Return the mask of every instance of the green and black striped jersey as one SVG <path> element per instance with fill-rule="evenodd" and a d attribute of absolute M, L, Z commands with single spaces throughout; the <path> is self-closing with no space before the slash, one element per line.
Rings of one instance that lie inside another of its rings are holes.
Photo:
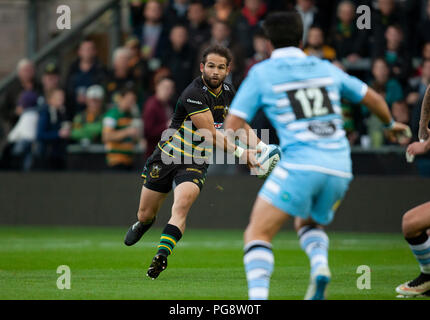
<path fill-rule="evenodd" d="M 178 99 L 172 121 L 167 134 L 163 135 L 162 139 L 159 143 L 158 146 L 163 153 L 175 158 L 189 158 L 203 160 L 208 160 L 212 154 L 213 148 L 204 143 L 204 138 L 199 134 L 190 117 L 195 114 L 211 111 L 214 119 L 214 125 L 217 130 L 223 128 L 223 124 L 234 96 L 235 91 L 232 85 L 225 83 L 222 84 L 222 89 L 217 95 L 208 88 L 203 81 L 202 77 L 198 77 L 187 87 Z"/>

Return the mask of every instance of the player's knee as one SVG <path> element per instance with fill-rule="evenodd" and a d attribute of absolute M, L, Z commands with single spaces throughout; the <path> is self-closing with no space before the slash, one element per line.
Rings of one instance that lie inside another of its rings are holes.
<path fill-rule="evenodd" d="M 421 230 L 418 230 L 417 225 L 416 216 L 412 210 L 405 213 L 402 219 L 402 230 L 404 237 L 409 238 L 415 237 Z"/>
<path fill-rule="evenodd" d="M 137 217 L 139 221 L 144 223 L 153 220 L 156 214 L 155 210 L 152 208 L 146 207 L 142 207 L 138 209 Z"/>

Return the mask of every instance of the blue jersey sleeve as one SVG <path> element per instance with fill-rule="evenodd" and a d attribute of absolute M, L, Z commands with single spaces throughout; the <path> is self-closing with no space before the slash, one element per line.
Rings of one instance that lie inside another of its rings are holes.
<path fill-rule="evenodd" d="M 240 86 L 238 91 L 235 96 L 233 100 L 230 108 L 229 113 L 239 117 L 249 122 L 253 119 L 258 110 L 261 106 L 261 80 L 258 76 L 255 68 L 252 68 L 245 79 Z"/>
<path fill-rule="evenodd" d="M 340 92 L 342 97 L 345 98 L 353 103 L 359 103 L 363 99 L 367 92 L 368 87 L 367 84 L 355 77 L 349 75 L 339 68 L 333 65 L 331 65 L 335 76 L 340 85 Z"/>

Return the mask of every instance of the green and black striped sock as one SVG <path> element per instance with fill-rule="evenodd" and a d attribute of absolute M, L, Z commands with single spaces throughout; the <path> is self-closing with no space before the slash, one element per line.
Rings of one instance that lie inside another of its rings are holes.
<path fill-rule="evenodd" d="M 181 238 L 182 237 L 182 233 L 179 228 L 171 224 L 167 224 L 162 233 L 158 247 L 158 250 L 157 254 L 161 254 L 165 256 L 172 254 L 173 250 L 177 243 Z"/>

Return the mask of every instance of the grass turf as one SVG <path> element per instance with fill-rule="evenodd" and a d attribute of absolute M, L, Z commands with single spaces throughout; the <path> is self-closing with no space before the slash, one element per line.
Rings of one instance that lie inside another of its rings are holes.
<path fill-rule="evenodd" d="M 122 241 L 127 228 L 49 227 L 15 227 L 1 226 L 0 231 L 0 299 L 175 299 L 247 299 L 246 280 L 242 262 L 242 231 L 222 230 L 188 230 L 170 258 L 168 267 L 154 282 L 144 275 L 155 252 L 161 230 L 151 229 L 138 244 L 132 247 L 125 247 Z M 400 234 L 356 234 L 331 232 L 329 258 L 332 275 L 332 281 L 328 289 L 328 299 L 393 299 L 396 295 L 394 288 L 399 284 L 416 277 L 419 271 L 417 263 Z M 270 299 L 302 299 L 308 284 L 309 261 L 299 246 L 295 233 L 282 231 L 274 240 L 275 270 L 272 277 Z M 357 268 L 360 264 L 371 267 L 371 290 L 357 290 Z M 71 270 L 71 290 L 59 290 L 56 285 L 59 275 L 56 271 L 59 265 L 68 265 Z"/>

